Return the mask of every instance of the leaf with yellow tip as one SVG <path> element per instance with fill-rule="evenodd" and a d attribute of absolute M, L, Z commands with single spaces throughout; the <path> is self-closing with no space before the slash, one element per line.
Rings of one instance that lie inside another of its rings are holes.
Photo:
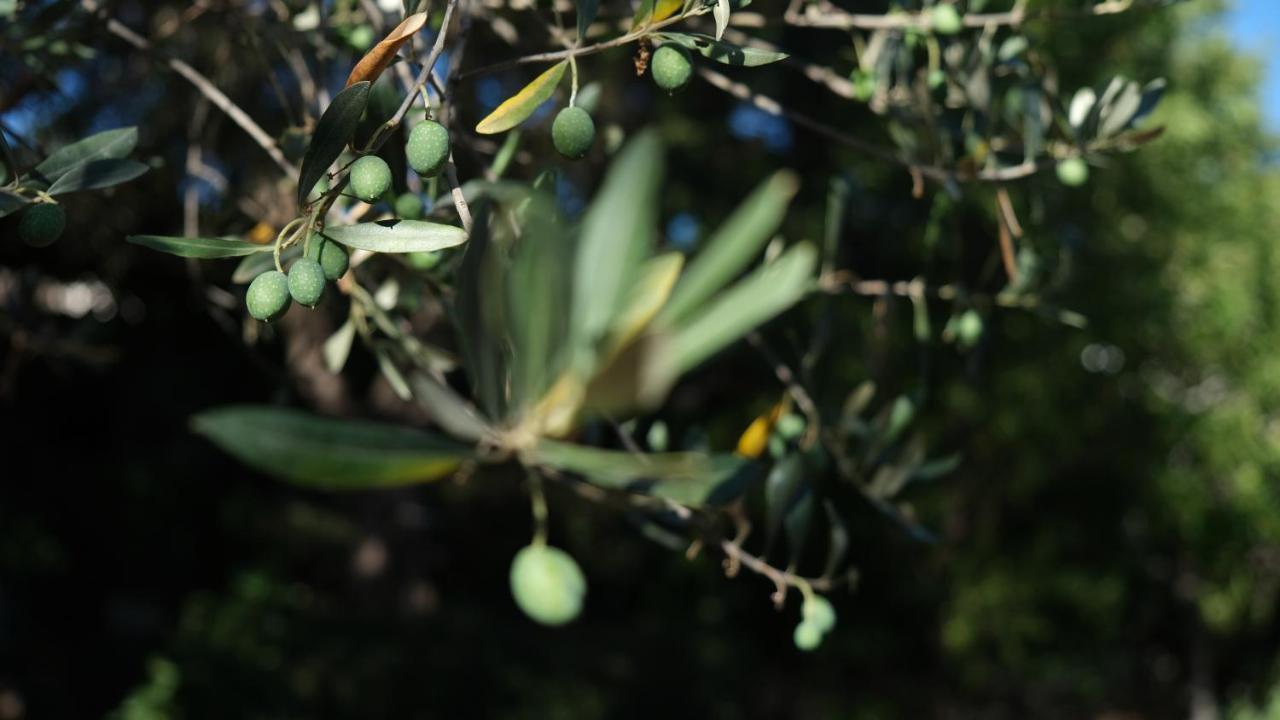
<path fill-rule="evenodd" d="M 365 81 L 374 82 L 393 61 L 401 46 L 424 27 L 427 20 L 427 12 L 422 12 L 408 16 L 381 41 L 369 51 L 355 66 L 347 79 L 345 87 L 349 87 L 358 82 Z"/>
<path fill-rule="evenodd" d="M 669 252 L 648 260 L 641 269 L 640 275 L 632 289 L 628 301 L 614 321 L 608 347 L 604 354 L 605 362 L 644 331 L 668 300 L 680 275 L 684 262 L 684 256 L 677 252 Z"/>
<path fill-rule="evenodd" d="M 777 423 L 790 409 L 791 402 L 789 396 L 784 396 L 782 400 L 777 403 L 767 412 L 754 419 L 740 437 L 736 449 L 737 454 L 744 457 L 755 459 L 760 457 L 767 448 L 770 436 Z"/>
<path fill-rule="evenodd" d="M 684 0 L 643 0 L 634 15 L 631 27 L 631 32 L 666 19 L 672 16 L 683 8 Z"/>
<path fill-rule="evenodd" d="M 568 66 L 568 61 L 561 61 L 540 75 L 514 95 L 502 103 L 476 126 L 476 131 L 481 134 L 493 134 L 503 132 L 515 127 L 530 117 L 542 103 L 551 98 L 557 86 L 562 79 Z"/>

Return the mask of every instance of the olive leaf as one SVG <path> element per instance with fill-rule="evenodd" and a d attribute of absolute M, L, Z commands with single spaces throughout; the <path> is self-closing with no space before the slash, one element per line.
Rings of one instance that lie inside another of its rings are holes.
<path fill-rule="evenodd" d="M 49 188 L 47 192 L 51 195 L 58 195 L 82 190 L 107 188 L 137 178 L 149 170 L 147 165 L 133 160 L 112 158 L 95 160 L 77 165 L 60 176 Z"/>
<path fill-rule="evenodd" d="M 61 148 L 50 155 L 31 171 L 36 178 L 51 185 L 63 176 L 79 167 L 98 160 L 120 159 L 126 157 L 136 147 L 138 136 L 137 127 L 126 127 L 98 133 Z"/>
<path fill-rule="evenodd" d="M 542 73 L 514 95 L 503 102 L 491 113 L 477 124 L 476 131 L 481 134 L 494 134 L 508 130 L 527 120 L 544 102 L 551 98 L 557 86 L 562 79 L 568 66 L 568 61 L 561 61 Z"/>
<path fill-rule="evenodd" d="M 215 238 L 142 235 L 132 235 L 125 238 L 128 242 L 175 255 L 186 257 L 210 259 L 242 256 L 257 253 L 266 253 L 272 251 L 273 245 L 263 245 L 232 238 Z"/>
<path fill-rule="evenodd" d="M 368 103 L 371 84 L 366 80 L 346 88 L 336 96 L 320 118 L 302 161 L 297 197 L 298 205 L 305 205 L 307 198 L 333 162 L 338 158 L 353 135 Z"/>
<path fill-rule="evenodd" d="M 196 416 L 192 422 L 193 429 L 239 460 L 262 471 L 312 488 L 328 490 L 355 490 L 401 486 L 441 478 L 451 473 L 472 455 L 468 448 L 431 434 L 399 426 L 373 422 L 324 418 L 292 410 L 257 406 L 230 406 L 207 411 Z"/>
<path fill-rule="evenodd" d="M 703 34 L 665 32 L 654 34 L 664 42 L 674 43 L 696 52 L 716 62 L 727 65 L 745 67 L 757 67 L 779 61 L 789 57 L 787 53 L 731 44 Z"/>
<path fill-rule="evenodd" d="M 323 231 L 324 236 L 348 247 L 382 253 L 430 252 L 457 246 L 468 240 L 464 229 L 449 225 L 419 220 L 384 220 L 376 222 L 363 223 L 347 226 L 330 226 Z"/>

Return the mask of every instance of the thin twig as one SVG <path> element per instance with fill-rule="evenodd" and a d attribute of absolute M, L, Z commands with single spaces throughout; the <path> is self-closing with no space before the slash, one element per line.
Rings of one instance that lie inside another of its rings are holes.
<path fill-rule="evenodd" d="M 298 172 L 284 156 L 271 136 L 244 111 L 204 76 L 187 63 L 177 58 L 161 57 L 162 62 L 187 80 L 217 107 L 225 113 L 252 138 L 291 179 L 297 180 Z M 104 20 L 108 31 L 142 51 L 159 55 L 150 42 L 104 12 L 100 10 L 97 0 L 81 0 L 81 6 Z"/>

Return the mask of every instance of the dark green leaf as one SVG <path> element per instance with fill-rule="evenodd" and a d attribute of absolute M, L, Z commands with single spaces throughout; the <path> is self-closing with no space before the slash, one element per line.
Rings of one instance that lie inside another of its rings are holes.
<path fill-rule="evenodd" d="M 207 411 L 193 419 L 194 429 L 243 462 L 267 473 L 310 487 L 328 490 L 353 490 L 400 486 L 436 479 L 451 473 L 471 455 L 468 448 L 426 433 L 398 426 L 362 421 L 330 419 L 291 410 L 266 407 L 235 406 Z"/>
<path fill-rule="evenodd" d="M 145 173 L 150 168 L 142 163 L 126 159 L 102 159 L 87 162 L 76 166 L 60 176 L 47 191 L 51 195 L 63 194 L 81 190 L 107 188 L 131 180 Z"/>
<path fill-rule="evenodd" d="M 137 127 L 126 127 L 99 133 L 61 148 L 49 156 L 32 170 L 32 174 L 43 181 L 52 184 L 65 174 L 79 166 L 98 160 L 124 158 L 133 150 L 137 142 Z"/>
<path fill-rule="evenodd" d="M 10 192 L 4 190 L 0 190 L 0 219 L 15 212 L 30 204 L 31 200 L 23 196 Z"/>
<path fill-rule="evenodd" d="M 339 156 L 355 132 L 369 99 L 370 82 L 364 81 L 351 85 L 338 94 L 320 118 L 302 161 L 297 199 L 300 206 L 305 204 L 307 197 Z"/>
<path fill-rule="evenodd" d="M 838 512 L 832 501 L 828 499 L 822 502 L 827 515 L 829 532 L 827 561 L 824 573 L 824 577 L 834 577 L 844 559 L 849 545 L 850 537 L 845 521 Z"/>
<path fill-rule="evenodd" d="M 588 28 L 594 20 L 598 12 L 599 0 L 577 0 L 577 29 L 579 40 L 585 41 Z"/>
<path fill-rule="evenodd" d="M 706 35 L 686 33 L 664 33 L 657 34 L 663 41 L 675 43 L 694 51 L 716 62 L 728 65 L 746 67 L 756 67 L 779 61 L 789 57 L 787 53 L 734 45 Z"/>
<path fill-rule="evenodd" d="M 273 251 L 273 246 L 256 244 L 233 238 L 193 238 L 170 236 L 134 235 L 126 237 L 127 241 L 157 250 L 184 257 L 203 258 L 219 258 L 243 256 L 255 253 L 265 253 Z"/>
<path fill-rule="evenodd" d="M 766 543 L 772 548 L 777 532 L 781 529 L 784 519 L 797 500 L 804 483 L 804 460 L 802 455 L 794 453 L 781 458 L 772 468 L 765 479 Z"/>
<path fill-rule="evenodd" d="M 751 478 L 751 461 L 735 455 L 708 455 L 697 453 L 636 454 L 544 440 L 528 453 L 527 460 L 577 474 L 593 484 L 607 488 L 651 495 L 692 507 L 721 504 L 739 496 Z"/>
<path fill-rule="evenodd" d="M 460 227 L 418 220 L 386 220 L 377 222 L 336 227 L 331 225 L 324 230 L 324 236 L 349 247 L 382 253 L 401 253 L 442 250 L 462 244 L 467 238 L 466 232 Z"/>

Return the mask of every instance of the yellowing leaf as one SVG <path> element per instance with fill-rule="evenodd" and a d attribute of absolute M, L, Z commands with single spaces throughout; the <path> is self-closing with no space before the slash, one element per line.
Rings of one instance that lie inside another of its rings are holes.
<path fill-rule="evenodd" d="M 682 9 L 684 4 L 683 0 L 643 0 L 634 15 L 631 28 L 632 31 L 645 27 L 653 23 L 669 18 Z"/>
<path fill-rule="evenodd" d="M 354 67 L 346 82 L 346 88 L 360 81 L 374 82 L 391 63 L 402 45 L 423 28 L 427 20 L 427 12 L 422 12 L 408 16 L 381 41 L 368 52 Z"/>
<path fill-rule="evenodd" d="M 605 356 L 610 357 L 633 340 L 645 329 L 664 306 L 671 294 L 683 266 L 684 256 L 677 251 L 654 257 L 645 263 L 625 305 L 615 320 Z"/>
<path fill-rule="evenodd" d="M 790 409 L 790 396 L 784 396 L 782 400 L 773 406 L 769 411 L 754 419 L 740 437 L 738 442 L 736 451 L 738 455 L 749 458 L 759 458 L 767 448 L 769 438 L 776 424 Z"/>
<path fill-rule="evenodd" d="M 568 61 L 562 61 L 544 72 L 514 95 L 502 103 L 476 126 L 476 131 L 481 134 L 495 134 L 511 129 L 529 118 L 541 104 L 550 98 L 563 77 L 568 66 Z"/>

